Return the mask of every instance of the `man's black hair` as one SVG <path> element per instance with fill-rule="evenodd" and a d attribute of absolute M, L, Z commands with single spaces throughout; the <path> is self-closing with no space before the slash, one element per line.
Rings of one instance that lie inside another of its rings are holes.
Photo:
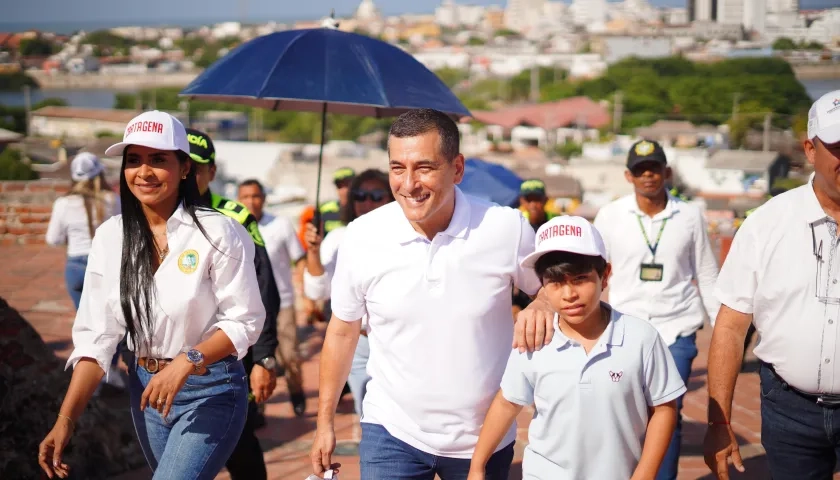
<path fill-rule="evenodd" d="M 547 253 L 538 259 L 535 265 L 535 270 L 538 277 L 543 285 L 554 282 L 564 282 L 575 276 L 588 274 L 594 270 L 601 279 L 606 271 L 607 263 L 605 259 L 599 256 L 593 256 L 583 255 L 567 252 L 556 251 Z"/>
<path fill-rule="evenodd" d="M 454 160 L 460 152 L 460 133 L 456 123 L 445 113 L 432 109 L 423 108 L 411 110 L 399 116 L 392 125 L 389 132 L 389 137 L 402 138 L 416 137 L 434 130 L 440 135 L 440 153 L 448 162 Z"/>
<path fill-rule="evenodd" d="M 250 186 L 257 186 L 262 194 L 265 195 L 265 190 L 262 184 L 258 180 L 254 179 L 247 179 L 243 181 L 238 185 L 238 189 L 243 187 Z"/>

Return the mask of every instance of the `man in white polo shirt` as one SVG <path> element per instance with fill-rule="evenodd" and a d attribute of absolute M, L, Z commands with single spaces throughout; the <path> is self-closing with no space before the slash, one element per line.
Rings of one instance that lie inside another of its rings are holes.
<path fill-rule="evenodd" d="M 706 316 L 714 320 L 720 306 L 713 293 L 718 268 L 708 236 L 706 224 L 701 209 L 667 193 L 666 182 L 671 176 L 664 150 L 657 142 L 642 140 L 630 147 L 625 176 L 634 187 L 634 193 L 604 206 L 593 221 L 603 237 L 612 267 L 608 298 L 611 305 L 623 313 L 649 321 L 656 327 L 671 352 L 683 382 L 687 385 L 692 363 L 697 354 L 696 331 L 702 327 Z M 677 400 L 678 422 L 667 453 L 656 480 L 676 480 L 680 453 L 682 396 Z"/>
<path fill-rule="evenodd" d="M 709 354 L 708 379 L 709 390 L 708 427 L 705 442 L 705 461 L 719 479 L 728 479 L 727 459 L 731 455 L 738 470 L 744 471 L 736 440 L 731 427 L 733 394 L 743 355 L 743 342 L 750 324 L 754 324 L 760 338 L 753 353 L 760 359 L 762 441 L 772 477 L 776 480 L 830 479 L 836 467 L 840 436 L 840 372 L 837 368 L 840 318 L 840 265 L 838 227 L 840 220 L 840 89 L 818 99 L 811 108 L 804 150 L 816 173 L 809 183 L 772 198 L 746 219 L 738 231 L 719 276 L 716 292 L 722 304 L 716 323 Z"/>
<path fill-rule="evenodd" d="M 464 173 L 464 157 L 459 152 L 459 133 L 456 124 L 442 112 L 418 108 L 400 116 L 391 127 L 389 138 L 389 179 L 396 201 L 358 218 L 348 226 L 339 253 L 331 290 L 333 315 L 328 328 L 321 357 L 318 427 L 311 458 L 316 474 L 330 468 L 335 441 L 333 421 L 340 391 L 347 378 L 363 315 L 368 315 L 370 354 L 368 369 L 371 378 L 364 401 L 360 450 L 362 479 L 371 480 L 431 480 L 437 475 L 444 479 L 465 479 L 483 419 L 500 383 L 513 340 L 511 285 L 533 296 L 541 287 L 535 275 L 520 266 L 520 261 L 534 250 L 534 231 L 518 211 L 464 195 L 457 187 Z M 516 430 L 512 427 L 487 465 L 487 479 L 508 479 Z M 541 298 L 519 314 L 519 324 L 539 315 L 538 328 L 552 330 L 553 314 Z M 540 336 L 529 329 L 530 345 Z"/>

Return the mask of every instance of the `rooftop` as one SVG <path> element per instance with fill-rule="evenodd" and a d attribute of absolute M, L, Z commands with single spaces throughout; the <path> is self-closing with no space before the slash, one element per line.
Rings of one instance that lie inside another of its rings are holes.
<path fill-rule="evenodd" d="M 547 103 L 518 105 L 491 111 L 473 111 L 472 119 L 490 125 L 498 125 L 508 129 L 518 126 L 529 126 L 547 129 L 570 127 L 584 125 L 588 128 L 600 128 L 610 124 L 611 117 L 607 108 L 587 97 L 580 96 Z"/>

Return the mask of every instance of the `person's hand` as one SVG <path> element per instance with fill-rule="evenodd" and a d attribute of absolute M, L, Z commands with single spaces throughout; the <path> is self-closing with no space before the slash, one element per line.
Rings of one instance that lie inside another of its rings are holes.
<path fill-rule="evenodd" d="M 471 468 L 468 473 L 467 480 L 485 480 L 485 470 L 481 469 L 475 469 Z"/>
<path fill-rule="evenodd" d="M 268 369 L 259 364 L 255 364 L 252 368 L 250 375 L 250 383 L 251 391 L 254 395 L 256 403 L 264 403 L 271 396 L 277 385 L 276 376 L 276 372 Z"/>
<path fill-rule="evenodd" d="M 310 454 L 310 459 L 314 473 L 320 476 L 326 471 L 331 469 L 337 474 L 340 464 L 331 462 L 331 457 L 336 445 L 335 435 L 333 425 L 328 426 L 318 426 Z"/>
<path fill-rule="evenodd" d="M 729 480 L 728 460 L 731 455 L 735 468 L 742 474 L 745 470 L 736 437 L 729 424 L 715 424 L 708 427 L 704 440 L 704 458 L 707 465 L 718 480 Z"/>
<path fill-rule="evenodd" d="M 315 254 L 319 253 L 320 246 L 323 239 L 323 237 L 318 231 L 315 225 L 311 223 L 306 223 L 306 230 L 304 234 L 304 239 L 306 243 L 307 248 L 307 252 L 311 252 Z"/>
<path fill-rule="evenodd" d="M 38 451 L 38 463 L 50 479 L 57 477 L 66 479 L 69 474 L 69 466 L 62 462 L 62 454 L 70 439 L 74 429 L 74 425 L 70 419 L 60 416 L 51 430 L 40 444 Z"/>
<path fill-rule="evenodd" d="M 527 351 L 530 352 L 540 349 L 551 342 L 554 332 L 554 319 L 555 313 L 548 303 L 540 299 L 535 299 L 528 307 L 522 310 L 516 315 L 516 319 L 514 331 L 514 339 L 512 348 L 518 348 L 520 353 Z"/>
<path fill-rule="evenodd" d="M 149 405 L 160 413 L 163 418 L 167 417 L 170 411 L 176 395 L 184 385 L 190 374 L 194 372 L 194 365 L 187 360 L 185 354 L 180 354 L 174 360 L 163 369 L 152 376 L 152 378 L 143 392 L 140 401 L 140 410 L 144 411 L 147 405 Z"/>

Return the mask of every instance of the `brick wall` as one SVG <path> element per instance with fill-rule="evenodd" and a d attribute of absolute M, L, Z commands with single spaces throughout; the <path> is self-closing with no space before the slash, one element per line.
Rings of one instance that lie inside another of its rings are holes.
<path fill-rule="evenodd" d="M 43 244 L 53 204 L 56 198 L 69 190 L 71 183 L 67 180 L 37 180 L 33 181 L 0 181 L 0 245 L 23 244 Z"/>

